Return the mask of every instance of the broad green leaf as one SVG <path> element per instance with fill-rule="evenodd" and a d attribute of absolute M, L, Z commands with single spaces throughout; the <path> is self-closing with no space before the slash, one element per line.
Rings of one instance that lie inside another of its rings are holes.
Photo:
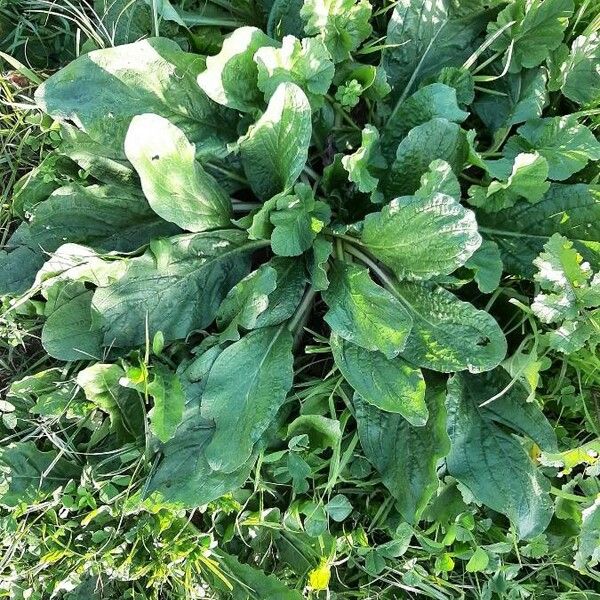
<path fill-rule="evenodd" d="M 87 247 L 74 244 L 64 244 L 56 250 L 38 272 L 32 288 L 39 288 L 44 296 L 48 297 L 48 290 L 60 282 L 75 282 L 90 283 L 96 286 L 107 286 L 122 276 L 125 270 L 125 263 L 120 258 L 115 260 L 107 260 L 101 255 Z"/>
<path fill-rule="evenodd" d="M 112 429 L 116 432 L 119 439 L 128 441 L 143 438 L 145 434 L 145 415 L 142 403 L 135 391 L 121 385 L 120 381 L 126 374 L 123 368 L 116 364 L 96 363 L 78 372 L 76 379 L 77 384 L 83 389 L 86 399 L 109 416 Z"/>
<path fill-rule="evenodd" d="M 549 166 L 547 160 L 536 152 L 526 153 L 516 154 L 510 174 L 498 173 L 505 179 L 504 181 L 494 180 L 486 187 L 477 185 L 469 187 L 469 203 L 487 212 L 494 212 L 514 206 L 521 198 L 533 204 L 538 202 L 550 188 L 550 184 L 547 180 L 549 172 Z"/>
<path fill-rule="evenodd" d="M 318 38 L 305 38 L 300 40 L 290 35 L 283 37 L 281 49 L 265 46 L 259 49 L 254 55 L 254 59 L 258 67 L 258 87 L 265 95 L 265 99 L 269 100 L 276 90 L 279 84 L 287 82 L 295 83 L 304 91 L 313 107 L 318 107 L 322 105 L 324 96 L 328 91 L 332 83 L 334 72 L 334 66 L 328 51 L 323 41 Z"/>
<path fill-rule="evenodd" d="M 231 473 L 242 467 L 250 458 L 254 445 L 273 421 L 277 412 L 283 404 L 292 384 L 293 374 L 292 335 L 284 326 L 254 330 L 224 350 L 215 361 L 210 371 L 202 397 L 201 408 L 202 417 L 215 423 L 215 434 L 206 449 L 206 457 L 212 469 L 225 473 Z"/>
<path fill-rule="evenodd" d="M 591 131 L 586 127 L 578 123 L 575 114 L 561 117 L 553 117 L 528 121 L 517 130 L 520 135 L 509 139 L 504 151 L 509 155 L 520 152 L 536 151 L 547 160 L 549 169 L 548 178 L 555 180 L 562 181 L 584 168 L 589 160 L 594 161 L 600 160 L 600 144 Z"/>
<path fill-rule="evenodd" d="M 310 36 L 316 35 L 324 42 L 335 63 L 338 63 L 348 58 L 372 32 L 372 27 L 370 23 L 372 8 L 368 0 L 305 0 L 299 14 L 305 22 L 304 32 Z"/>
<path fill-rule="evenodd" d="M 440 372 L 448 372 L 468 370 L 475 373 L 492 369 L 504 359 L 507 347 L 506 341 L 502 331 L 492 316 L 485 311 L 479 310 L 469 303 L 461 301 L 450 292 L 440 287 L 417 283 L 402 282 L 395 285 L 396 290 L 413 319 L 413 327 L 402 356 L 412 364 Z"/>
<path fill-rule="evenodd" d="M 35 244 L 39 245 L 47 252 L 52 252 L 66 242 L 70 242 L 84 244 L 99 250 L 128 252 L 136 249 L 158 236 L 175 234 L 179 232 L 178 228 L 159 219 L 141 195 L 135 195 L 123 187 L 93 185 L 85 187 L 75 184 L 57 189 L 46 201 L 40 203 L 33 209 L 29 224 L 31 235 Z"/>
<path fill-rule="evenodd" d="M 266 310 L 270 301 L 269 296 L 277 288 L 277 271 L 270 266 L 264 265 L 252 272 L 238 283 L 230 290 L 220 306 L 216 316 L 216 325 L 223 331 L 219 336 L 220 340 L 227 341 L 236 341 L 240 339 L 239 327 L 249 331 L 255 328 L 258 317 Z"/>
<path fill-rule="evenodd" d="M 276 42 L 255 27 L 245 26 L 234 30 L 232 34 L 224 40 L 220 52 L 215 56 L 206 58 L 206 69 L 198 75 L 198 84 L 207 96 L 219 104 L 243 112 L 250 112 L 263 106 L 263 95 L 257 86 L 258 70 L 253 58 L 258 49 L 265 46 L 275 46 Z"/>
<path fill-rule="evenodd" d="M 101 143 L 95 141 L 86 133 L 77 128 L 66 123 L 61 123 L 60 130 L 61 141 L 56 151 L 73 161 L 95 179 L 104 184 L 113 185 L 119 184 L 138 194 L 139 188 L 134 169 L 122 156 L 122 148 L 117 152 Z"/>
<path fill-rule="evenodd" d="M 505 515 L 514 523 L 519 537 L 528 539 L 534 537 L 545 530 L 551 518 L 553 505 L 549 495 L 550 482 L 538 469 L 518 440 L 504 430 L 507 427 L 520 434 L 530 437 L 542 448 L 556 448 L 555 432 L 536 404 L 526 402 L 528 392 L 519 382 L 506 389 L 512 379 L 502 368 L 488 373 L 477 375 L 457 374 L 449 380 L 446 403 L 448 412 L 448 432 L 452 447 L 446 459 L 448 472 L 469 490 L 477 500 L 492 509 Z M 502 395 L 485 406 L 480 405 L 495 396 L 503 391 Z"/>
<path fill-rule="evenodd" d="M 566 97 L 575 102 L 582 105 L 597 105 L 600 101 L 600 45 L 600 32 L 596 31 L 586 35 L 579 36 L 573 41 L 568 58 L 561 67 L 562 81 L 561 90 Z"/>
<path fill-rule="evenodd" d="M 342 159 L 342 164 L 344 168 L 348 173 L 348 177 L 351 182 L 355 183 L 359 191 L 363 193 L 370 193 L 375 191 L 379 182 L 378 175 L 386 166 L 379 147 L 379 132 L 373 125 L 366 125 L 362 132 L 361 141 L 361 145 L 353 154 L 345 155 Z"/>
<path fill-rule="evenodd" d="M 278 197 L 274 209 L 270 213 L 270 220 L 274 228 L 271 235 L 271 247 L 274 253 L 280 256 L 298 256 L 311 247 L 314 240 L 320 231 L 329 223 L 331 212 L 329 205 L 324 202 L 315 199 L 312 189 L 303 182 L 294 186 L 294 193 L 290 195 L 283 195 Z"/>
<path fill-rule="evenodd" d="M 37 272 L 44 263 L 44 256 L 35 245 L 32 239 L 29 227 L 23 222 L 7 241 L 0 253 L 0 297 L 6 294 L 17 295 L 23 293 L 32 285 Z"/>
<path fill-rule="evenodd" d="M 435 118 L 423 124 L 413 128 L 398 146 L 395 159 L 391 166 L 388 176 L 382 188 L 388 197 L 414 193 L 419 187 L 421 177 L 426 173 L 431 162 L 438 159 L 446 161 L 451 167 L 455 174 L 460 173 L 469 153 L 466 135 L 459 125 L 443 119 Z"/>
<path fill-rule="evenodd" d="M 448 0 L 435 0 L 425 3 L 419 0 L 400 0 L 396 3 L 387 28 L 386 44 L 391 45 L 383 53 L 382 63 L 393 89 L 392 96 L 395 99 L 411 90 L 413 86 L 417 87 L 421 81 L 437 73 L 444 67 L 462 65 L 476 47 L 476 40 L 487 24 L 490 15 L 484 12 L 473 12 L 469 14 L 457 14 L 456 5 Z"/>
<path fill-rule="evenodd" d="M 123 142 L 132 117 L 136 115 L 151 112 L 164 117 L 175 123 L 195 143 L 212 144 L 230 140 L 235 130 L 235 115 L 223 111 L 198 89 L 196 77 L 204 68 L 204 59 L 197 55 L 183 52 L 176 42 L 163 38 L 153 38 L 122 46 L 92 51 L 77 58 L 43 83 L 36 91 L 36 103 L 46 112 L 59 121 L 72 121 L 95 141 L 111 149 L 115 155 L 123 157 Z M 223 122 L 232 124 L 224 127 Z"/>
<path fill-rule="evenodd" d="M 438 382 L 428 382 L 427 387 L 426 400 L 429 416 L 427 424 L 420 427 L 414 427 L 399 415 L 384 412 L 362 400 L 358 394 L 354 396 L 353 403 L 355 408 L 360 442 L 366 457 L 371 462 L 382 478 L 383 483 L 396 501 L 396 507 L 404 519 L 410 523 L 418 522 L 422 513 L 438 486 L 436 468 L 438 461 L 449 452 L 449 440 L 445 429 L 446 419 L 444 404 L 444 387 Z"/>
<path fill-rule="evenodd" d="M 48 253 L 53 253 L 66 242 L 81 243 L 102 250 L 133 251 L 159 235 L 173 235 L 179 232 L 177 227 L 162 220 L 151 210 L 145 199 L 119 186 L 105 186 L 93 185 L 85 187 L 75 184 L 61 187 L 53 192 L 48 199 L 38 203 L 31 210 L 29 223 L 22 223 L 8 241 L 4 250 L 0 251 L 0 294 L 24 292 L 33 282 L 37 271 L 41 268 Z"/>
<path fill-rule="evenodd" d="M 342 522 L 352 513 L 352 505 L 346 496 L 342 494 L 337 494 L 325 505 L 325 509 L 330 518 L 337 522 Z"/>
<path fill-rule="evenodd" d="M 467 261 L 464 266 L 473 272 L 473 277 L 481 293 L 490 294 L 499 286 L 503 269 L 503 265 L 500 252 L 497 244 L 488 240 L 483 240 L 482 244 L 472 256 Z"/>
<path fill-rule="evenodd" d="M 195 147 L 187 139 L 183 131 L 161 116 L 152 114 L 143 114 L 133 118 L 125 139 L 124 149 L 127 157 L 139 175 L 144 193 L 152 209 L 165 220 L 176 224 L 185 230 L 197 232 L 229 226 L 232 210 L 231 201 L 225 192 L 211 175 L 207 174 L 195 157 Z"/>
<path fill-rule="evenodd" d="M 233 600 L 260 600 L 264 599 L 283 600 L 302 600 L 303 596 L 300 591 L 290 589 L 285 585 L 273 574 L 268 575 L 258 568 L 242 563 L 233 555 L 220 552 L 217 557 L 219 569 L 225 576 L 227 581 L 234 586 L 232 590 L 225 587 L 220 579 L 215 578 L 215 582 L 218 587 L 222 587 Z"/>
<path fill-rule="evenodd" d="M 366 216 L 362 236 L 362 241 L 367 249 L 377 258 L 392 269 L 401 280 L 406 278 L 423 280 L 438 275 L 447 275 L 465 263 L 481 244 L 481 237 L 478 233 L 474 212 L 464 208 L 452 197 L 437 193 L 428 197 L 414 196 L 401 197 L 393 200 L 380 211 Z"/>
<path fill-rule="evenodd" d="M 367 350 L 379 351 L 389 358 L 396 357 L 404 347 L 412 325 L 412 320 L 407 311 L 391 293 L 373 282 L 367 269 L 335 260 L 330 271 L 330 286 L 321 294 L 329 309 L 324 317 L 334 333 L 342 338 Z"/>
<path fill-rule="evenodd" d="M 452 122 L 462 123 L 469 115 L 459 108 L 455 89 L 441 83 L 433 83 L 419 89 L 400 104 L 387 121 L 383 130 L 382 139 L 382 148 L 385 156 L 390 162 L 394 159 L 399 143 L 411 129 L 434 118 L 442 118 Z"/>
<path fill-rule="evenodd" d="M 503 127 L 509 127 L 541 116 L 542 111 L 548 102 L 548 94 L 546 87 L 548 78 L 545 69 L 522 70 L 518 73 L 510 73 L 486 85 L 496 93 L 485 93 L 479 94 L 473 105 L 474 111 L 488 128 L 495 131 Z M 500 75 L 501 66 L 499 66 L 496 75 Z"/>
<path fill-rule="evenodd" d="M 364 401 L 385 412 L 401 414 L 412 426 L 422 426 L 427 422 L 428 412 L 425 400 L 425 383 L 421 371 L 399 357 L 388 359 L 380 352 L 366 350 L 341 338 L 335 334 L 331 334 L 330 343 L 335 363 L 346 380 Z"/>
<path fill-rule="evenodd" d="M 146 388 L 147 392 L 153 399 L 153 406 L 148 415 L 150 422 L 150 430 L 163 444 L 172 438 L 183 417 L 185 397 L 181 383 L 177 375 L 164 366 L 156 365 L 153 369 L 153 378 Z"/>
<path fill-rule="evenodd" d="M 448 163 L 443 160 L 435 160 L 430 163 L 427 171 L 422 175 L 419 188 L 414 195 L 424 198 L 429 198 L 439 193 L 453 198 L 458 202 L 461 198 L 461 192 L 460 185 L 456 176 Z"/>
<path fill-rule="evenodd" d="M 513 21 L 515 22 L 503 31 L 492 43 L 490 49 L 497 51 L 505 51 L 512 45 L 510 72 L 517 72 L 522 68 L 533 68 L 541 64 L 546 58 L 549 52 L 557 48 L 562 41 L 565 29 L 573 12 L 573 0 L 516 0 L 500 12 L 496 22 L 488 25 L 488 33 L 493 34 Z"/>
<path fill-rule="evenodd" d="M 5 445 L 0 452 L 0 505 L 9 508 L 15 507 L 22 503 L 26 505 L 32 505 L 44 499 L 72 479 L 78 480 L 82 472 L 78 465 L 64 456 L 57 450 L 44 452 L 39 450 L 33 441 L 28 441 Z"/>
<path fill-rule="evenodd" d="M 529 278 L 534 275 L 533 261 L 542 250 L 544 244 L 556 232 L 572 240 L 577 249 L 596 271 L 600 268 L 600 190 L 597 186 L 553 184 L 541 201 L 534 205 L 524 202 L 513 207 L 494 214 L 479 213 L 478 218 L 481 233 L 499 245 L 506 271 Z"/>
<path fill-rule="evenodd" d="M 307 435 L 309 439 L 309 445 L 312 450 L 316 450 L 328 448 L 338 448 L 342 438 L 342 433 L 339 421 L 335 419 L 331 419 L 320 415 L 305 414 L 299 416 L 289 424 L 286 437 L 289 439 L 301 435 Z"/>
<path fill-rule="evenodd" d="M 84 284 L 76 282 L 68 282 L 49 289 L 49 299 L 46 305 L 45 312 L 47 318 L 42 329 L 41 342 L 47 353 L 54 358 L 65 361 L 101 359 L 103 351 L 102 346 L 103 336 L 100 330 L 92 325 L 91 304 L 93 291 L 85 288 Z"/>
<path fill-rule="evenodd" d="M 485 571 L 489 563 L 489 556 L 486 551 L 482 547 L 478 547 L 473 554 L 467 563 L 465 568 L 467 572 L 472 573 Z"/>
<path fill-rule="evenodd" d="M 227 293 L 249 270 L 249 254 L 259 243 L 247 243 L 244 233 L 234 230 L 223 230 L 218 232 L 183 235 L 153 242 L 144 255 L 127 260 L 123 276 L 114 283 L 96 290 L 92 304 L 104 334 L 104 342 L 106 346 L 129 347 L 144 344 L 147 334 L 151 340 L 157 331 L 162 331 L 166 341 L 185 338 L 192 330 L 206 327 L 214 320 L 219 306 Z"/>
<path fill-rule="evenodd" d="M 157 493 L 162 501 L 176 503 L 188 508 L 195 508 L 209 503 L 242 486 L 248 477 L 255 461 L 254 456 L 232 473 L 212 470 L 206 457 L 206 450 L 214 434 L 214 424 L 201 418 L 198 402 L 191 402 L 186 408 L 183 419 L 174 436 L 162 448 L 163 457 L 148 483 L 147 494 Z"/>
<path fill-rule="evenodd" d="M 238 142 L 243 166 L 250 185 L 259 198 L 266 200 L 281 192 L 289 192 L 305 166 L 312 133 L 311 110 L 305 94 L 299 87 L 291 83 L 284 83 L 279 85 L 272 97 L 264 114 L 259 119 Z"/>

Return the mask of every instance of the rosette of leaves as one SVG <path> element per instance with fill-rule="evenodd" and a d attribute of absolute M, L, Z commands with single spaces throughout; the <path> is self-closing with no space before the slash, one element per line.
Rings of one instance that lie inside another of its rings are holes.
<path fill-rule="evenodd" d="M 571 178 L 599 157 L 596 139 L 578 117 L 542 117 L 547 80 L 535 70 L 561 42 L 572 10 L 568 1 L 532 2 L 527 14 L 512 2 L 513 13 L 476 3 L 460 9 L 446 2 L 398 2 L 391 14 L 381 61 L 373 59 L 371 7 L 367 1 L 304 2 L 292 17 L 276 2 L 277 22 L 264 29 L 248 25 L 233 30 L 212 57 L 188 53 L 167 39 L 154 38 L 85 54 L 48 79 L 36 92 L 37 105 L 61 125 L 63 141 L 57 152 L 72 169 L 64 181 L 41 182 L 34 172 L 20 188 L 24 221 L 12 237 L 0 263 L 0 291 L 21 296 L 9 310 L 35 310 L 43 316 L 42 343 L 51 357 L 81 365 L 80 386 L 92 397 L 111 369 L 110 396 L 122 387 L 139 394 L 148 403 L 157 462 L 146 490 L 189 507 L 205 504 L 244 484 L 264 449 L 281 444 L 283 427 L 301 411 L 292 390 L 300 365 L 306 370 L 307 327 L 328 341 L 326 360 L 347 393 L 364 455 L 375 467 L 405 520 L 417 523 L 437 487 L 440 460 L 469 497 L 512 519 L 520 536 L 531 537 L 543 531 L 551 518 L 550 485 L 515 436 L 530 437 L 543 449 L 554 450 L 553 431 L 524 388 L 511 384 L 500 365 L 508 350 L 502 328 L 480 297 L 497 289 L 502 273 L 531 278 L 535 256 L 556 229 L 569 236 L 589 261 L 598 258 L 597 190 Z M 489 84 L 505 88 L 491 118 L 488 94 L 478 93 L 472 71 L 480 59 L 483 68 L 497 61 L 509 66 Z M 543 55 L 533 49 L 542 28 L 530 25 L 537 11 L 554 25 Z M 146 370 L 114 370 L 142 356 Z M 342 102 L 351 81 L 358 81 L 351 103 Z M 584 219 L 592 224 L 585 230 L 575 226 Z M 495 145 L 481 152 L 482 139 Z"/>

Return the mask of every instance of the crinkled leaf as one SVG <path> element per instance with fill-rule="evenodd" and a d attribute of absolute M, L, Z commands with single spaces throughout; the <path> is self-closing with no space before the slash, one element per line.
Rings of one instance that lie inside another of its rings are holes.
<path fill-rule="evenodd" d="M 362 132 L 361 145 L 353 154 L 345 155 L 342 159 L 342 164 L 344 168 L 348 173 L 348 177 L 351 182 L 355 183 L 359 191 L 365 193 L 370 193 L 376 190 L 379 181 L 378 176 L 381 170 L 386 168 L 386 164 L 381 155 L 378 130 L 373 125 L 366 125 Z"/>
<path fill-rule="evenodd" d="M 217 55 L 206 58 L 206 70 L 199 74 L 197 80 L 199 86 L 209 98 L 221 105 L 244 112 L 249 112 L 262 107 L 263 103 L 263 95 L 257 86 L 258 70 L 253 58 L 257 50 L 264 46 L 275 46 L 277 43 L 256 27 L 244 26 L 236 29 L 224 41 L 220 51 Z"/>
<path fill-rule="evenodd" d="M 562 41 L 565 29 L 573 12 L 573 0 L 516 0 L 499 13 L 496 23 L 489 24 L 488 29 L 489 34 L 493 34 L 511 22 L 516 21 L 506 29 L 491 43 L 491 49 L 497 51 L 506 51 L 512 44 L 511 72 L 517 72 L 522 68 L 533 68 L 541 64 L 546 58 L 549 52 L 555 49 Z"/>
<path fill-rule="evenodd" d="M 561 117 L 554 117 L 530 120 L 518 129 L 519 136 L 510 139 L 506 145 L 505 152 L 509 155 L 524 151 L 536 151 L 547 160 L 549 171 L 548 175 L 550 179 L 561 181 L 567 179 L 572 175 L 585 167 L 589 160 L 596 161 L 600 160 L 600 144 L 591 131 L 586 127 L 578 123 L 575 114 Z"/>
<path fill-rule="evenodd" d="M 151 112 L 172 120 L 195 143 L 212 144 L 231 139 L 235 131 L 235 114 L 224 112 L 197 88 L 196 77 L 204 68 L 204 59 L 197 55 L 183 52 L 176 42 L 163 38 L 152 38 L 127 45 L 97 50 L 82 55 L 44 82 L 36 91 L 36 102 L 46 112 L 59 121 L 72 121 L 95 141 L 111 149 L 115 154 L 124 158 L 123 142 L 132 117 L 136 115 Z M 222 123 L 231 123 L 232 127 L 224 127 Z"/>
<path fill-rule="evenodd" d="M 530 153 L 520 153 L 515 156 L 511 171 L 504 181 L 494 180 L 486 187 L 477 185 L 469 187 L 469 203 L 487 212 L 494 212 L 514 206 L 521 198 L 533 204 L 540 201 L 550 187 L 550 182 L 547 181 L 549 170 L 548 161 L 536 152 Z M 504 177 L 507 172 L 498 172 L 497 175 Z"/>
<path fill-rule="evenodd" d="M 384 412 L 366 402 L 356 393 L 353 402 L 355 408 L 360 442 L 366 457 L 371 462 L 382 478 L 384 484 L 396 501 L 396 507 L 404 519 L 410 523 L 417 523 L 421 515 L 438 486 L 436 468 L 438 461 L 449 452 L 449 440 L 445 429 L 446 419 L 444 404 L 444 387 L 438 382 L 428 382 L 426 396 L 429 418 L 425 426 L 415 427 L 399 415 Z"/>
<path fill-rule="evenodd" d="M 577 542 L 577 550 L 574 559 L 575 566 L 582 571 L 596 566 L 600 561 L 600 496 L 598 496 L 593 504 L 583 511 L 583 517 L 581 529 Z"/>
<path fill-rule="evenodd" d="M 576 319 L 580 310 L 587 308 L 593 308 L 600 305 L 600 276 L 593 273 L 589 263 L 583 262 L 583 258 L 573 247 L 573 243 L 556 232 L 544 246 L 544 251 L 533 261 L 538 270 L 534 277 L 539 283 L 543 292 L 537 295 L 531 308 L 544 323 L 558 322 L 565 319 Z"/>
<path fill-rule="evenodd" d="M 186 230 L 196 232 L 225 227 L 229 224 L 232 210 L 230 199 L 214 178 L 206 172 L 195 158 L 195 147 L 188 140 L 182 130 L 161 116 L 152 114 L 143 114 L 133 118 L 126 137 L 124 147 L 126 156 L 135 168 L 140 178 L 144 193 L 152 209 L 165 220 L 172 222 Z"/>
<path fill-rule="evenodd" d="M 469 153 L 467 138 L 465 133 L 458 124 L 450 122 L 445 119 L 435 118 L 410 130 L 408 134 L 398 146 L 395 159 L 391 166 L 388 176 L 382 188 L 388 197 L 413 193 L 418 189 L 421 177 L 426 173 L 431 162 L 437 159 L 445 160 L 451 167 L 455 174 L 460 173 Z"/>
<path fill-rule="evenodd" d="M 328 51 L 322 40 L 318 38 L 305 38 L 301 40 L 289 35 L 283 38 L 281 48 L 275 48 L 266 46 L 259 49 L 253 57 L 258 67 L 258 87 L 265 95 L 266 100 L 271 98 L 279 84 L 287 82 L 295 83 L 305 92 L 312 106 L 317 107 L 322 105 L 323 97 L 328 91 L 333 79 L 334 71 L 334 66 Z"/>
<path fill-rule="evenodd" d="M 371 253 L 394 271 L 400 279 L 429 279 L 433 276 L 450 273 L 463 264 L 481 244 L 474 213 L 464 208 L 452 197 L 437 193 L 428 197 L 416 196 L 396 198 L 379 212 L 370 214 L 365 218 L 362 236 L 362 241 Z"/>
<path fill-rule="evenodd" d="M 533 205 L 525 202 L 519 203 L 513 207 L 493 214 L 479 213 L 478 218 L 481 232 L 489 239 L 496 242 L 500 249 L 505 268 L 508 272 L 530 278 L 534 273 L 533 261 L 543 248 L 543 244 L 556 232 L 574 241 L 575 247 L 592 266 L 596 270 L 600 269 L 600 191 L 597 186 L 553 184 L 541 201 Z"/>
<path fill-rule="evenodd" d="M 285 195 L 278 197 L 275 208 L 270 214 L 270 221 L 274 227 L 271 237 L 271 246 L 274 253 L 280 256 L 298 256 L 310 248 L 317 235 L 329 222 L 331 211 L 330 207 L 324 202 L 315 199 L 312 189 L 307 185 L 302 183 L 295 185 L 293 195 Z"/>
<path fill-rule="evenodd" d="M 106 346 L 128 347 L 144 344 L 147 332 L 151 340 L 158 330 L 163 332 L 166 341 L 185 338 L 192 330 L 208 326 L 214 319 L 219 306 L 227 293 L 249 270 L 249 252 L 254 248 L 253 244 L 247 244 L 245 234 L 235 230 L 223 230 L 218 232 L 183 235 L 164 240 L 155 240 L 145 255 L 127 260 L 123 276 L 112 284 L 96 289 L 92 304 L 104 334 L 104 342 Z"/>
<path fill-rule="evenodd" d="M 506 341 L 502 331 L 492 316 L 485 311 L 479 310 L 469 303 L 461 301 L 450 292 L 440 287 L 423 284 L 403 282 L 395 285 L 396 289 L 413 318 L 413 327 L 402 356 L 413 364 L 440 372 L 449 372 L 467 370 L 477 372 L 493 369 L 504 359 L 507 347 Z"/>
<path fill-rule="evenodd" d="M 412 320 L 407 311 L 391 293 L 373 282 L 367 269 L 335 260 L 330 271 L 330 286 L 321 294 L 329 308 L 324 318 L 334 332 L 342 338 L 367 350 L 379 351 L 389 358 L 396 357 L 404 347 L 412 325 Z"/>
<path fill-rule="evenodd" d="M 372 10 L 369 0 L 305 0 L 300 12 L 301 16 L 305 22 L 304 32 L 311 36 L 315 35 L 323 41 L 332 57 L 334 62 L 338 63 L 348 58 L 372 32 L 370 21 Z"/>
<path fill-rule="evenodd" d="M 504 370 L 498 369 L 492 372 L 478 375 L 458 374 L 449 380 L 446 403 L 448 412 L 448 432 L 452 447 L 446 459 L 448 472 L 470 491 L 476 500 L 496 511 L 506 515 L 515 524 L 519 537 L 528 539 L 534 537 L 545 530 L 552 515 L 553 504 L 549 495 L 550 482 L 539 470 L 520 443 L 503 428 L 507 427 L 520 434 L 530 437 L 542 448 L 556 448 L 555 432 L 536 404 L 526 402 L 527 392 L 521 384 L 517 383 L 505 390 L 511 378 Z M 501 396 L 485 406 L 479 406 L 501 391 L 506 390 Z"/>
<path fill-rule="evenodd" d="M 600 320 L 600 311 L 596 310 L 591 312 L 588 310 L 600 307 L 600 274 L 593 274 L 591 267 L 573 247 L 573 242 L 557 233 L 552 236 L 544 246 L 544 251 L 533 261 L 538 270 L 534 277 L 539 283 L 543 291 L 536 296 L 531 306 L 533 311 L 543 323 L 558 323 L 559 327 L 547 334 L 551 348 L 564 353 L 576 352 L 593 336 L 598 337 L 597 325 Z"/>
<path fill-rule="evenodd" d="M 269 295 L 277 288 L 277 271 L 269 265 L 264 265 L 252 272 L 238 283 L 230 290 L 220 306 L 216 316 L 216 324 L 222 331 L 219 337 L 224 341 L 228 340 L 235 341 L 240 338 L 239 328 L 250 330 L 255 328 L 258 317 L 265 311 L 269 304 Z"/>
<path fill-rule="evenodd" d="M 224 350 L 215 361 L 210 371 L 202 397 L 201 412 L 203 418 L 210 420 L 215 423 L 215 434 L 206 449 L 206 458 L 213 469 L 226 473 L 231 473 L 242 467 L 251 456 L 254 445 L 273 421 L 277 412 L 283 404 L 292 384 L 293 374 L 292 335 L 284 326 L 254 330 Z"/>
<path fill-rule="evenodd" d="M 461 198 L 461 190 L 460 185 L 456 176 L 447 162 L 443 160 L 433 160 L 426 171 L 421 178 L 419 189 L 415 192 L 415 196 L 426 198 L 430 198 L 439 193 L 453 198 L 459 202 Z"/>
<path fill-rule="evenodd" d="M 266 111 L 239 141 L 239 147 L 243 166 L 250 185 L 259 198 L 266 200 L 281 192 L 288 192 L 304 168 L 308 155 L 308 150 L 312 134 L 311 109 L 305 94 L 299 87 L 291 83 L 282 83 L 277 88 L 270 100 Z"/>
<path fill-rule="evenodd" d="M 422 426 L 427 422 L 428 412 L 425 402 L 425 383 L 421 371 L 399 357 L 388 359 L 380 352 L 367 350 L 343 339 L 333 333 L 330 339 L 330 343 L 335 363 L 346 380 L 364 401 L 383 411 L 402 415 L 411 425 Z"/>

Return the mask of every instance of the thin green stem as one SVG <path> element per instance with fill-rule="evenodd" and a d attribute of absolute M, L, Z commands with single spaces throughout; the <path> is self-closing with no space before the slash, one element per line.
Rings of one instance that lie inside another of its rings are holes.
<path fill-rule="evenodd" d="M 307 290 L 299 306 L 293 316 L 288 323 L 288 330 L 294 333 L 308 312 L 317 293 L 317 291 L 314 287 L 310 286 Z"/>

